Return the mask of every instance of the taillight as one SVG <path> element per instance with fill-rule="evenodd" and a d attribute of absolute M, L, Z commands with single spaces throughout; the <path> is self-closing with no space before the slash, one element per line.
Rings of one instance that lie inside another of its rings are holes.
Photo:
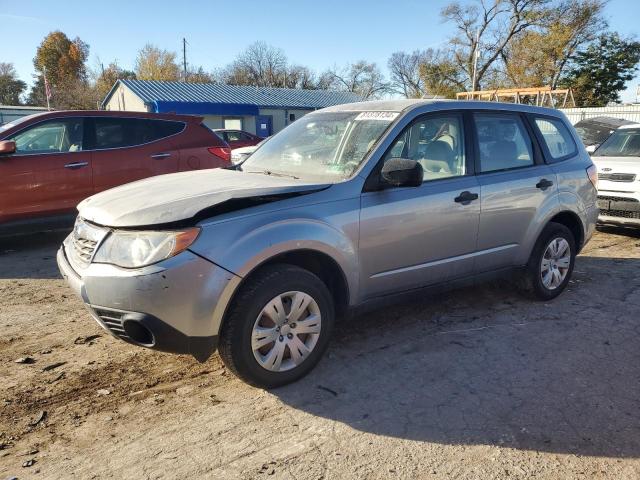
<path fill-rule="evenodd" d="M 212 154 L 222 159 L 227 162 L 231 162 L 231 149 L 227 147 L 209 147 L 207 150 Z"/>
<path fill-rule="evenodd" d="M 598 186 L 598 175 L 596 166 L 592 164 L 591 166 L 586 169 L 587 174 L 589 179 L 593 185 L 597 190 Z"/>

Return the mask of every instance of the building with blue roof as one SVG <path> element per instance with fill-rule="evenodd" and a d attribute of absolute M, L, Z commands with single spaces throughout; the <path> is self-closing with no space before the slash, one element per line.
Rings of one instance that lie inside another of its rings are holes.
<path fill-rule="evenodd" d="M 314 110 L 331 106 L 359 101 L 360 97 L 354 93 L 325 90 L 311 90 L 224 85 L 220 84 L 130 80 L 118 80 L 102 102 L 102 108 L 106 110 L 135 111 L 200 115 L 204 118 L 204 123 L 212 129 L 223 128 L 243 130 L 265 137 L 277 132 L 300 117 Z"/>

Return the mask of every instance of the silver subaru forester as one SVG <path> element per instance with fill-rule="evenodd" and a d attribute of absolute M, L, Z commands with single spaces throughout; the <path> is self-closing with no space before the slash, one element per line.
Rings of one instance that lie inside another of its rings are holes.
<path fill-rule="evenodd" d="M 81 203 L 75 227 L 56 256 L 63 276 L 86 303 L 93 318 L 113 335 L 133 344 L 165 351 L 190 354 L 202 362 L 218 349 L 225 364 L 244 380 L 256 386 L 275 387 L 299 379 L 317 364 L 328 344 L 335 319 L 420 292 L 500 275 L 515 275 L 518 284 L 535 298 L 549 300 L 560 294 L 569 282 L 576 255 L 593 234 L 597 217 L 595 168 L 566 117 L 556 110 L 510 104 L 412 100 L 355 103 L 333 107 L 308 114 L 277 134 L 233 170 L 207 170 L 170 174 L 135 182 L 92 196 Z"/>

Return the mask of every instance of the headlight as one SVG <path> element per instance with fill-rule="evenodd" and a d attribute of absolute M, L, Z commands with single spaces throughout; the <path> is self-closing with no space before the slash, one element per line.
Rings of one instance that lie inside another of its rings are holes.
<path fill-rule="evenodd" d="M 177 231 L 112 231 L 100 246 L 93 260 L 96 263 L 107 263 L 126 268 L 137 268 L 156 263 L 176 255 L 188 248 L 196 239 L 201 229 L 193 227 L 185 230 Z"/>
<path fill-rule="evenodd" d="M 245 159 L 247 155 L 238 153 L 232 153 L 231 157 L 231 161 L 233 164 L 237 164 L 241 162 Z"/>

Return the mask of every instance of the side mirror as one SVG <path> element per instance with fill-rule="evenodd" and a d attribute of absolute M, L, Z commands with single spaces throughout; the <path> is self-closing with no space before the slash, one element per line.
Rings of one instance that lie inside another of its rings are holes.
<path fill-rule="evenodd" d="M 15 141 L 11 141 L 7 140 L 8 141 L 0 141 L 0 155 L 6 155 L 10 154 L 15 153 L 16 149 L 16 145 Z"/>
<path fill-rule="evenodd" d="M 384 163 L 381 173 L 382 178 L 385 183 L 394 186 L 407 186 L 416 187 L 422 185 L 423 179 L 423 168 L 417 161 L 401 158 L 392 158 Z"/>
<path fill-rule="evenodd" d="M 586 147 L 586 150 L 589 155 L 593 154 L 595 151 L 599 146 L 599 144 L 593 144 L 595 145 L 590 145 Z"/>

